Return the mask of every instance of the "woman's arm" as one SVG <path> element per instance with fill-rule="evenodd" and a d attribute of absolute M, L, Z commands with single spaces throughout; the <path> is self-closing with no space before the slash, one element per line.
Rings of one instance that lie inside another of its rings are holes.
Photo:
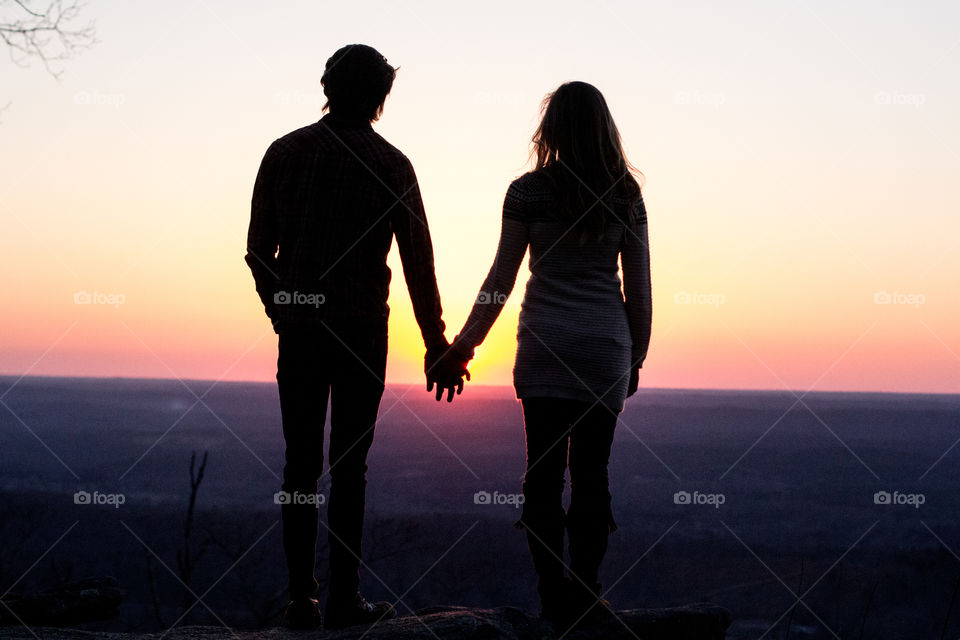
<path fill-rule="evenodd" d="M 634 211 L 635 218 L 633 224 L 626 230 L 621 251 L 621 262 L 623 273 L 623 284 L 625 301 L 632 341 L 631 370 L 639 369 L 646 357 L 650 339 L 652 319 L 652 302 L 649 247 L 646 210 L 641 197 Z"/>
<path fill-rule="evenodd" d="M 524 199 L 521 192 L 512 184 L 505 199 L 500 240 L 495 259 L 481 287 L 470 315 L 452 345 L 454 352 L 465 360 L 473 358 L 475 347 L 482 343 L 501 311 L 508 297 L 512 291 L 529 242 L 527 227 L 522 216 L 522 206 Z"/>

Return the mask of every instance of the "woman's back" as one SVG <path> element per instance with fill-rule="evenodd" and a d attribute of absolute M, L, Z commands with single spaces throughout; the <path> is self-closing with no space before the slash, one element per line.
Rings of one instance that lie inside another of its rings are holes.
<path fill-rule="evenodd" d="M 632 230 L 624 224 L 626 201 L 616 200 L 612 206 L 620 208 L 617 216 L 612 215 L 602 236 L 583 240 L 578 230 L 560 217 L 556 191 L 542 172 L 531 172 L 516 180 L 512 186 L 514 216 L 525 225 L 530 251 L 529 267 L 531 273 L 523 300 L 518 329 L 518 349 L 514 372 L 514 381 L 520 397 L 541 395 L 576 399 L 594 402 L 600 400 L 619 409 L 625 395 L 627 381 L 623 373 L 629 369 L 632 341 L 619 272 L 620 253 Z M 643 216 L 642 204 L 634 214 Z M 599 202 L 595 206 L 609 206 Z"/>
<path fill-rule="evenodd" d="M 530 254 L 529 264 L 531 275 L 527 285 L 524 307 L 549 313 L 588 313 L 609 310 L 613 303 L 621 312 L 623 300 L 619 272 L 619 256 L 625 228 L 622 223 L 616 222 L 610 225 L 601 239 L 581 240 L 580 235 L 558 216 L 556 196 L 550 182 L 537 171 L 522 177 L 515 182 L 526 201 L 522 216 L 528 230 Z"/>

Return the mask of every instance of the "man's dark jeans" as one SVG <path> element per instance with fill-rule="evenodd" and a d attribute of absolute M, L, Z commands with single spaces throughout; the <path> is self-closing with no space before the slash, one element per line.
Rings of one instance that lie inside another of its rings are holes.
<path fill-rule="evenodd" d="M 329 595 L 351 599 L 358 591 L 366 483 L 366 457 L 373 440 L 375 423 L 383 391 L 387 349 L 387 321 L 352 321 L 320 324 L 309 328 L 279 329 L 278 381 L 284 438 L 286 444 L 283 489 L 288 495 L 316 495 L 323 468 L 323 439 L 328 397 L 331 403 L 331 423 L 329 452 L 330 496 L 326 499 L 330 572 Z M 315 597 L 318 587 L 315 575 L 316 547 L 318 532 L 318 507 L 294 501 L 282 505 L 283 544 L 289 572 L 290 598 Z"/>
<path fill-rule="evenodd" d="M 608 534 L 616 528 L 612 516 L 608 477 L 608 464 L 618 413 L 603 405 L 562 398 L 524 398 L 522 402 L 527 446 L 527 467 L 523 483 L 524 504 L 520 523 L 527 531 L 528 543 L 538 576 L 541 595 L 552 589 L 565 578 L 563 541 L 566 528 L 570 555 L 570 573 L 575 585 L 592 587 L 597 583 L 599 569 L 607 548 Z M 562 501 L 566 468 L 570 466 L 571 494 L 569 509 L 564 513 Z"/>

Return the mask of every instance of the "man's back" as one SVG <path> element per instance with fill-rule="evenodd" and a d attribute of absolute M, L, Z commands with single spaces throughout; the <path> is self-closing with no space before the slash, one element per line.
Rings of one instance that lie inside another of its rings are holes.
<path fill-rule="evenodd" d="M 282 327 L 355 317 L 387 319 L 387 302 L 391 273 L 385 262 L 395 233 L 415 309 L 426 322 L 430 333 L 441 332 L 439 297 L 434 277 L 432 247 L 415 174 L 408 158 L 374 131 L 367 121 L 327 114 L 318 122 L 285 135 L 270 146 L 263 159 L 254 190 L 247 260 L 253 272 L 259 293 L 271 318 Z"/>

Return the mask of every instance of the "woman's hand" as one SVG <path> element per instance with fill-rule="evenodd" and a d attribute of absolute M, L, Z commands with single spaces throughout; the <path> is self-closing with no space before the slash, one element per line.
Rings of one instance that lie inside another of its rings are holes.
<path fill-rule="evenodd" d="M 639 368 L 632 368 L 630 374 L 628 385 L 627 393 L 627 397 L 631 397 L 638 389 L 639 381 Z"/>

